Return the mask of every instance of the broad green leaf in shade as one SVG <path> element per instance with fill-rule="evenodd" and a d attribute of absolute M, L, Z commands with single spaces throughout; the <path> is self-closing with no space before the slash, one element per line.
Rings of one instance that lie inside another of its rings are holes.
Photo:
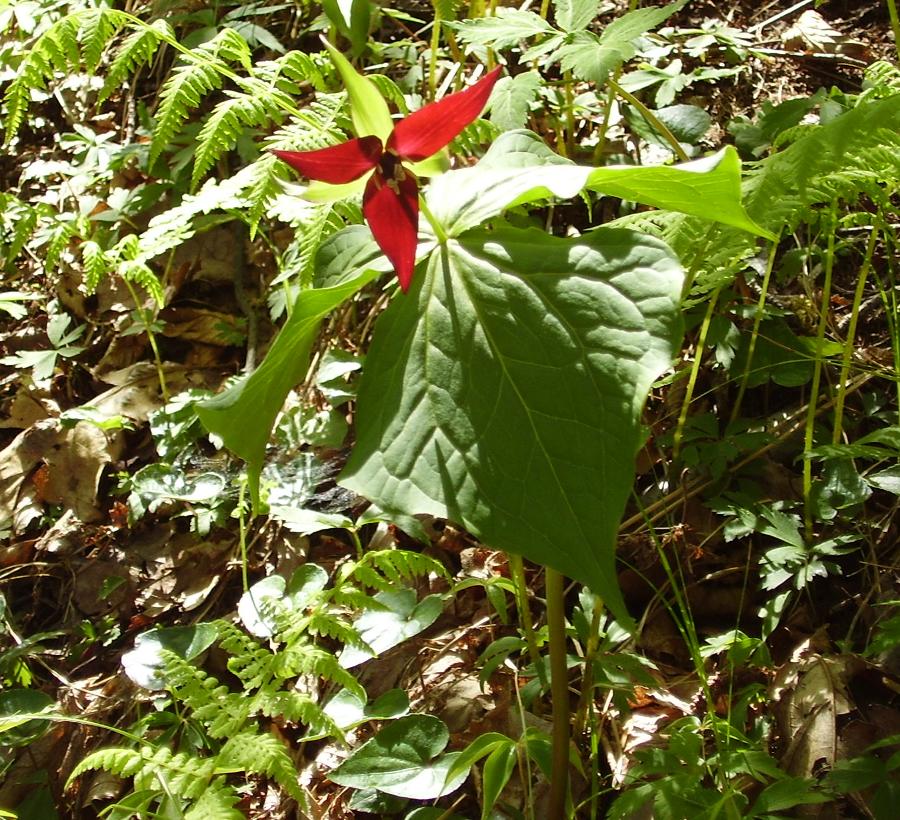
<path fill-rule="evenodd" d="M 675 166 L 614 166 L 595 168 L 575 165 L 559 158 L 528 131 L 512 131 L 498 138 L 477 166 L 453 171 L 435 179 L 429 187 L 427 198 L 429 208 L 448 235 L 453 236 L 480 225 L 513 206 L 554 196 L 564 198 L 575 196 L 585 187 L 607 194 L 669 210 L 692 214 L 738 227 L 766 238 L 773 238 L 772 234 L 756 225 L 745 213 L 740 200 L 740 161 L 733 148 L 728 147 L 709 157 Z"/>
<path fill-rule="evenodd" d="M 322 40 L 332 60 L 340 75 L 349 96 L 352 120 L 356 136 L 361 137 L 371 135 L 377 136 L 385 143 L 393 128 L 393 124 L 387 104 L 373 83 L 354 69 L 341 52 L 328 42 Z"/>
<path fill-rule="evenodd" d="M 446 782 L 446 775 L 459 753 L 441 754 L 448 743 L 449 733 L 445 724 L 436 717 L 419 714 L 403 717 L 389 724 L 347 758 L 344 762 L 328 775 L 329 779 L 340 785 L 356 788 L 374 788 L 392 795 L 421 800 L 431 800 L 456 790 L 467 777 L 466 771 Z"/>
<path fill-rule="evenodd" d="M 207 430 L 219 436 L 227 448 L 247 462 L 249 481 L 254 500 L 258 500 L 258 478 L 262 467 L 266 444 L 276 417 L 290 389 L 302 381 L 308 369 L 310 348 L 322 318 L 383 271 L 389 263 L 376 261 L 380 254 L 368 231 L 349 233 L 343 231 L 329 238 L 322 249 L 322 264 L 318 273 L 334 285 L 301 292 L 286 323 L 257 369 L 216 396 L 197 404 L 197 413 Z"/>
<path fill-rule="evenodd" d="M 663 243 L 636 232 L 600 229 L 577 239 L 560 239 L 538 231 L 497 226 L 493 231 L 473 231 L 434 252 L 414 291 L 394 302 L 380 318 L 360 386 L 356 445 L 340 482 L 389 511 L 435 514 L 461 523 L 493 547 L 517 553 L 585 583 L 607 603 L 621 623 L 630 624 L 616 581 L 614 558 L 617 527 L 632 483 L 635 455 L 641 439 L 640 414 L 651 383 L 670 366 L 682 332 L 678 304 L 684 274 L 671 252 Z"/>
<path fill-rule="evenodd" d="M 210 646 L 217 637 L 217 628 L 211 623 L 200 623 L 193 626 L 164 628 L 157 628 L 137 636 L 134 649 L 123 654 L 122 663 L 128 677 L 140 686 L 152 690 L 164 688 L 165 684 L 162 674 L 164 667 L 163 651 L 171 652 L 188 661 L 198 656 Z"/>
<path fill-rule="evenodd" d="M 44 734 L 50 727 L 50 720 L 28 719 L 19 716 L 40 713 L 55 705 L 55 701 L 46 694 L 38 690 L 19 688 L 0 692 L 0 745 L 9 747 L 26 746 Z"/>
<path fill-rule="evenodd" d="M 873 487 L 889 492 L 895 495 L 900 495 L 900 466 L 894 466 L 876 473 L 870 473 L 865 476 L 866 481 Z"/>
<path fill-rule="evenodd" d="M 381 591 L 374 596 L 375 600 L 384 605 L 386 609 L 364 611 L 352 624 L 360 636 L 372 649 L 376 656 L 428 628 L 438 617 L 442 610 L 442 598 L 436 594 L 429 595 L 418 602 L 414 589 L 404 588 Z M 347 645 L 340 654 L 339 661 L 344 668 L 350 668 L 371 659 L 373 655 L 358 648 Z"/>
<path fill-rule="evenodd" d="M 403 689 L 390 689 L 368 705 L 358 694 L 343 688 L 323 706 L 323 711 L 336 722 L 344 731 L 369 720 L 383 720 L 399 718 L 409 713 L 409 697 Z"/>
<path fill-rule="evenodd" d="M 696 105 L 679 104 L 657 109 L 653 113 L 660 122 L 667 127 L 674 137 L 683 145 L 694 146 L 703 138 L 711 126 L 712 118 L 706 110 Z M 628 107 L 626 111 L 626 118 L 632 131 L 647 142 L 671 151 L 671 144 L 635 109 Z"/>

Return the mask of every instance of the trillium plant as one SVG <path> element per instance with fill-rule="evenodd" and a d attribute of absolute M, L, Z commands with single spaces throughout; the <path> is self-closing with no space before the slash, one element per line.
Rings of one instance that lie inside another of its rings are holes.
<path fill-rule="evenodd" d="M 743 210 L 740 200 L 740 163 L 733 147 L 684 165 L 588 167 L 561 158 L 529 130 L 503 132 L 477 163 L 450 170 L 444 147 L 485 109 L 501 70 L 486 71 L 478 81 L 395 122 L 373 82 L 358 73 L 338 51 L 327 46 L 348 93 L 355 136 L 340 144 L 313 151 L 276 150 L 277 155 L 311 182 L 301 196 L 315 201 L 362 194 L 365 225 L 352 225 L 328 238 L 318 250 L 314 285 L 300 292 L 288 319 L 260 366 L 252 374 L 198 408 L 205 425 L 246 461 L 255 500 L 271 428 L 288 392 L 306 376 L 310 349 L 322 319 L 376 278 L 395 270 L 401 289 L 377 321 L 359 387 L 355 445 L 339 480 L 394 520 L 412 522 L 415 514 L 431 514 L 458 522 L 490 546 L 530 559 L 590 586 L 625 627 L 632 624 L 615 580 L 616 530 L 632 487 L 635 455 L 643 440 L 640 414 L 653 383 L 670 368 L 682 334 L 680 303 L 685 280 L 678 258 L 660 239 L 625 228 L 601 226 L 576 236 L 559 237 L 537 228 L 512 226 L 504 214 L 578 196 L 604 195 L 725 223 L 736 229 L 768 237 Z"/>
<path fill-rule="evenodd" d="M 367 178 L 363 195 L 363 213 L 378 245 L 393 265 L 402 290 L 407 292 L 412 278 L 417 244 L 419 205 L 419 184 L 416 174 L 407 164 L 422 161 L 438 153 L 481 113 L 500 74 L 500 68 L 496 68 L 475 85 L 426 106 L 393 126 L 385 143 L 377 133 L 362 135 L 335 146 L 304 152 L 273 150 L 275 154 L 308 178 L 332 184 L 344 184 Z"/>

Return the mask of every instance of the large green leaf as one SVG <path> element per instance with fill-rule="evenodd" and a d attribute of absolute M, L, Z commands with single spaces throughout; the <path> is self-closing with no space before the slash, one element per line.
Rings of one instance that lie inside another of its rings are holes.
<path fill-rule="evenodd" d="M 430 715 L 416 714 L 400 718 L 389 724 L 363 745 L 328 775 L 329 779 L 340 785 L 358 788 L 374 788 L 392 795 L 422 800 L 431 800 L 454 791 L 462 784 L 469 772 L 465 771 L 448 780 L 447 774 L 460 753 L 441 754 L 449 741 L 449 733 L 445 724 L 438 718 Z"/>
<path fill-rule="evenodd" d="M 640 441 L 640 414 L 651 383 L 669 366 L 682 334 L 678 303 L 683 274 L 671 251 L 661 242 L 631 231 L 600 229 L 578 239 L 555 238 L 539 231 L 499 227 L 492 231 L 472 231 L 440 247 L 407 298 L 396 300 L 379 320 L 360 388 L 356 446 L 340 481 L 388 511 L 435 514 L 460 522 L 490 545 L 525 556 L 588 584 L 626 624 L 629 620 L 616 583 L 614 554 L 617 526 L 633 481 L 634 457 Z"/>
<path fill-rule="evenodd" d="M 668 210 L 678 211 L 731 225 L 767 238 L 773 238 L 771 234 L 754 223 L 745 213 L 740 200 L 741 164 L 735 149 L 729 146 L 709 157 L 675 166 L 612 166 L 597 168 L 574 165 L 556 155 L 533 133 L 521 130 L 501 135 L 478 165 L 448 173 L 433 180 L 426 195 L 429 208 L 448 236 L 454 236 L 480 225 L 511 207 L 553 196 L 565 199 L 575 196 L 585 187 L 611 195 Z"/>
<path fill-rule="evenodd" d="M 221 393 L 197 405 L 198 415 L 207 430 L 221 437 L 225 446 L 247 462 L 251 489 L 255 500 L 258 496 L 258 478 L 262 468 L 266 444 L 276 417 L 290 389 L 302 381 L 308 369 L 310 349 L 322 318 L 383 271 L 386 265 L 376 262 L 380 254 L 366 229 L 341 232 L 331 237 L 320 253 L 320 274 L 331 286 L 301 292 L 288 319 L 258 368 Z"/>

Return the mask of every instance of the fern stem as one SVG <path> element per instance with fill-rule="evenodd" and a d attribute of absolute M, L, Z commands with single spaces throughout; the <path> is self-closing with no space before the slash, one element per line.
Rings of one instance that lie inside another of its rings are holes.
<path fill-rule="evenodd" d="M 545 577 L 550 654 L 552 711 L 553 719 L 552 742 L 552 759 L 549 806 L 548 816 L 552 818 L 565 818 L 569 779 L 569 757 L 570 719 L 564 599 L 564 580 L 562 575 L 549 567 L 545 567 Z"/>
<path fill-rule="evenodd" d="M 641 115 L 655 131 L 668 142 L 677 158 L 683 162 L 687 162 L 689 157 L 677 139 L 666 125 L 642 102 L 634 95 L 627 91 L 615 80 L 610 77 L 606 81 L 614 91 L 638 110 Z"/>
<path fill-rule="evenodd" d="M 712 294 L 702 323 L 690 374 L 681 407 L 673 439 L 672 462 L 677 461 L 680 454 L 689 408 L 692 401 L 706 345 L 706 340 L 717 301 L 721 290 L 717 288 Z"/>
<path fill-rule="evenodd" d="M 757 303 L 757 307 L 751 334 L 748 344 L 747 357 L 742 375 L 738 393 L 733 406 L 730 419 L 733 423 L 738 417 L 743 399 L 748 385 L 756 344 L 758 339 L 760 326 L 764 313 L 766 300 L 780 238 L 776 238 L 771 247 L 760 293 Z"/>
<path fill-rule="evenodd" d="M 850 320 L 844 345 L 840 375 L 838 382 L 835 404 L 832 443 L 839 444 L 842 433 L 842 424 L 847 382 L 849 374 L 861 303 L 868 275 L 872 265 L 872 259 L 878 234 L 878 226 L 873 226 L 867 245 L 854 296 L 851 312 Z"/>
<path fill-rule="evenodd" d="M 816 353 L 805 428 L 804 441 L 803 478 L 804 522 L 807 541 L 811 541 L 813 534 L 812 464 L 808 454 L 813 448 L 817 400 L 823 367 L 822 354 L 830 300 L 836 231 L 836 218 L 837 204 L 835 200 L 832 204 L 826 223 L 828 231 L 824 278 L 816 340 Z"/>

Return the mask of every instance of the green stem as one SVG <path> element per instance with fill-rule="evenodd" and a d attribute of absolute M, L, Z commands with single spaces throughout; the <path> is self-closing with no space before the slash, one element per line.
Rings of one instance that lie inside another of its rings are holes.
<path fill-rule="evenodd" d="M 530 660 L 536 671 L 543 690 L 547 685 L 546 676 L 538 648 L 528 598 L 528 591 L 525 577 L 523 560 L 521 556 L 509 553 L 508 558 L 511 578 L 515 589 L 515 599 L 519 621 L 527 646 Z"/>
<path fill-rule="evenodd" d="M 440 43 L 440 37 L 442 20 L 440 16 L 437 12 L 437 7 L 435 4 L 435 15 L 432 26 L 430 46 L 429 71 L 429 100 L 433 102 L 436 96 L 437 78 L 437 55 Z"/>
<path fill-rule="evenodd" d="M 245 594 L 249 589 L 248 564 L 247 543 L 247 527 L 245 503 L 246 481 L 243 475 L 239 482 L 239 491 L 237 504 L 239 529 L 238 533 L 239 537 L 239 545 L 241 556 L 242 587 Z"/>
<path fill-rule="evenodd" d="M 439 243 L 443 244 L 447 242 L 448 237 L 443 228 L 433 215 L 427 205 L 424 196 L 419 195 L 419 205 L 421 213 L 425 216 L 436 236 Z"/>
<path fill-rule="evenodd" d="M 842 431 L 842 423 L 847 381 L 849 374 L 860 308 L 867 278 L 872 265 L 872 259 L 878 234 L 878 228 L 873 226 L 867 245 L 862 267 L 858 277 L 847 334 L 844 345 L 840 375 L 835 404 L 833 434 L 832 442 L 836 444 L 840 443 Z"/>
<path fill-rule="evenodd" d="M 829 309 L 833 267 L 836 230 L 836 215 L 837 203 L 833 202 L 827 221 L 828 237 L 825 264 L 825 275 L 822 292 L 820 313 L 817 331 L 816 352 L 804 436 L 803 485 L 804 509 L 804 519 L 807 541 L 811 540 L 813 532 L 812 465 L 811 459 L 805 456 L 813 449 L 816 409 L 823 365 L 822 352 Z"/>
<path fill-rule="evenodd" d="M 690 405 L 692 401 L 706 345 L 706 339 L 719 294 L 721 289 L 716 289 L 712 294 L 702 323 L 692 366 L 680 411 L 673 439 L 672 461 L 677 461 L 680 451 Z"/>
<path fill-rule="evenodd" d="M 763 281 L 748 347 L 747 358 L 741 380 L 739 390 L 732 409 L 731 419 L 733 423 L 738 417 L 743 398 L 745 394 L 749 378 L 760 326 L 764 313 L 765 305 L 779 242 L 777 238 L 772 244 Z"/>
<path fill-rule="evenodd" d="M 122 280 L 125 284 L 135 305 L 136 311 L 145 329 L 153 356 L 161 392 L 164 403 L 168 404 L 170 400 L 170 395 L 168 390 L 162 361 L 156 337 L 152 328 L 152 319 L 139 301 L 137 293 L 128 279 L 123 277 Z"/>
<path fill-rule="evenodd" d="M 575 141 L 574 133 L 575 129 L 574 104 L 574 81 L 571 71 L 565 71 L 564 76 L 565 121 L 565 134 L 564 138 L 565 146 L 565 156 L 572 157 L 574 153 Z"/>
<path fill-rule="evenodd" d="M 564 599 L 564 577 L 559 573 L 546 566 L 545 573 L 548 629 L 549 633 L 551 680 L 551 694 L 553 717 L 552 756 L 548 818 L 561 819 L 566 816 L 566 804 L 569 780 L 569 755 L 570 719 Z"/>
<path fill-rule="evenodd" d="M 689 157 L 677 139 L 670 130 L 645 104 L 610 77 L 606 81 L 614 91 L 638 110 L 642 116 L 669 144 L 680 161 L 687 162 Z"/>
<path fill-rule="evenodd" d="M 895 40 L 895 47 L 897 54 L 899 60 L 900 58 L 900 18 L 895 0 L 887 0 L 888 11 L 892 29 Z"/>
<path fill-rule="evenodd" d="M 599 634 L 603 608 L 599 598 L 595 598 L 590 628 L 584 654 L 584 668 L 581 685 L 581 693 L 573 722 L 573 735 L 578 738 L 585 729 L 590 708 L 594 685 L 593 670 L 594 662 L 599 646 Z"/>
<path fill-rule="evenodd" d="M 549 12 L 550 0 L 542 0 L 539 13 L 541 19 L 546 20 L 548 16 Z"/>

